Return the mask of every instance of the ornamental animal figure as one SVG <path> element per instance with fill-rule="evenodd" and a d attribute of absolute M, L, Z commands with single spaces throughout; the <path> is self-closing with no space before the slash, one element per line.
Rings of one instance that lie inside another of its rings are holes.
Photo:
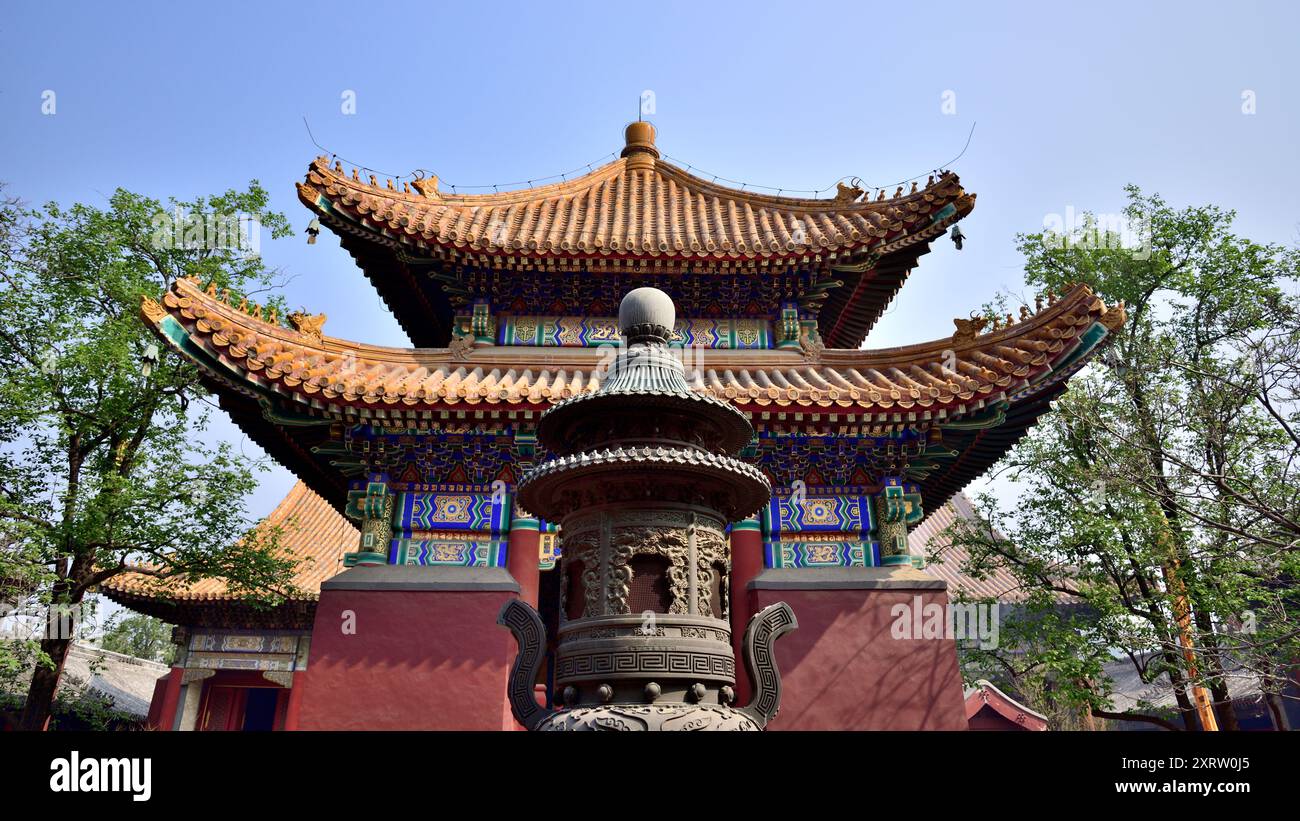
<path fill-rule="evenodd" d="M 857 201 L 865 193 L 863 189 L 855 185 L 850 187 L 839 181 L 837 184 L 837 193 L 834 199 L 835 203 L 851 203 Z"/>
<path fill-rule="evenodd" d="M 801 350 L 806 360 L 813 362 L 819 361 L 821 354 L 825 347 L 816 326 L 806 326 L 801 329 L 799 339 Z"/>
<path fill-rule="evenodd" d="M 289 314 L 288 319 L 296 330 L 308 336 L 318 338 L 322 337 L 322 330 L 327 318 L 327 314 L 310 315 L 302 311 L 298 311 Z"/>
<path fill-rule="evenodd" d="M 953 342 L 957 343 L 973 341 L 983 330 L 989 321 L 984 317 L 973 316 L 969 319 L 955 318 L 954 323 L 957 329 L 952 338 Z"/>

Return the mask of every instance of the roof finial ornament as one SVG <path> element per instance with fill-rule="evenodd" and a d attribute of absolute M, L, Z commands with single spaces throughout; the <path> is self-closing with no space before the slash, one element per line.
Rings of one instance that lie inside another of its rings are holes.
<path fill-rule="evenodd" d="M 625 146 L 619 156 L 627 159 L 627 168 L 631 170 L 636 169 L 651 169 L 660 155 L 655 145 L 656 130 L 652 124 L 641 119 L 628 125 L 625 130 Z"/>

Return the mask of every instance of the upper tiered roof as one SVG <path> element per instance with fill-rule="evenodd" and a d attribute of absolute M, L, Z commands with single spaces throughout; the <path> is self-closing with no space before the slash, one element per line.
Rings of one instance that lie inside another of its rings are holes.
<path fill-rule="evenodd" d="M 298 189 L 301 200 L 340 236 L 418 346 L 446 345 L 447 317 L 463 288 L 438 289 L 425 282 L 426 266 L 441 267 L 445 283 L 448 266 L 514 271 L 574 270 L 689 275 L 768 274 L 807 269 L 820 284 L 792 297 L 818 313 L 823 337 L 831 347 L 857 347 L 931 240 L 972 210 L 975 196 L 964 192 L 956 175 L 946 172 L 893 197 L 871 200 L 864 191 L 844 187 L 833 200 L 769 195 L 717 185 L 661 159 L 650 123 L 629 124 L 622 156 L 582 176 L 556 184 L 500 193 L 464 194 L 443 190 L 435 177 L 401 185 L 345 173 L 341 164 L 331 167 L 327 157 L 316 158 Z M 686 316 L 692 307 L 675 294 Z M 775 315 L 778 305 L 763 306 Z"/>

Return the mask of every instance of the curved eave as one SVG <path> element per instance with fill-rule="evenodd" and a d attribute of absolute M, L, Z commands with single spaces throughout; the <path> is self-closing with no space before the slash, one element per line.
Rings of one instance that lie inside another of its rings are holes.
<path fill-rule="evenodd" d="M 976 681 L 975 688 L 965 696 L 965 709 L 967 721 L 972 720 L 985 706 L 1009 723 L 1020 726 L 1029 731 L 1048 731 L 1049 723 L 1047 717 L 1018 702 L 986 680 Z"/>
<path fill-rule="evenodd" d="M 219 398 L 220 407 L 228 413 L 234 423 L 260 447 L 341 513 L 345 507 L 348 483 L 341 475 L 324 467 L 302 444 L 300 436 L 290 435 L 286 429 L 267 420 L 266 405 L 284 405 L 282 392 L 239 367 L 213 340 L 186 328 L 156 303 L 147 299 L 142 302 L 141 316 L 165 344 L 198 366 L 200 378 L 206 388 Z M 262 326 L 275 328 L 267 323 L 257 322 Z M 175 294 L 177 285 L 168 294 Z"/>
<path fill-rule="evenodd" d="M 856 348 L 862 344 L 910 275 L 920 257 L 930 252 L 930 243 L 943 235 L 948 228 L 968 215 L 974 207 L 974 194 L 954 201 L 951 211 L 937 215 L 932 223 L 876 252 L 877 256 L 864 270 L 858 271 L 854 267 L 832 266 L 833 276 L 845 284 L 830 291 L 818 317 L 820 331 L 827 346 L 835 348 Z"/>
<path fill-rule="evenodd" d="M 599 349 L 484 347 L 459 355 L 445 349 L 401 349 L 367 345 L 301 333 L 255 319 L 182 280 L 144 313 L 167 343 L 203 366 L 207 374 L 247 397 L 287 403 L 324 418 L 403 416 L 405 412 L 462 409 L 466 406 L 545 409 L 555 402 L 599 387 Z M 1061 367 L 1085 338 L 1093 348 L 1122 317 L 1122 308 L 1109 308 L 1081 285 L 1044 310 L 1019 323 L 979 337 L 943 339 L 917 345 L 877 350 L 823 350 L 813 362 L 792 351 L 705 351 L 692 388 L 750 411 L 790 411 L 880 422 L 897 415 L 922 414 L 924 419 L 945 419 L 966 414 L 1032 385 Z"/>
<path fill-rule="evenodd" d="M 109 599 L 131 610 L 177 625 L 226 629 L 262 629 L 311 630 L 318 597 L 306 594 L 299 598 L 290 599 L 273 606 L 259 606 L 247 600 L 230 597 L 198 597 L 172 593 L 162 590 L 153 593 L 123 590 L 106 583 L 99 586 L 99 591 Z"/>
<path fill-rule="evenodd" d="M 250 625 L 292 627 L 295 619 L 309 628 L 312 609 L 319 596 L 322 583 L 342 569 L 344 555 L 355 548 L 359 534 L 351 522 L 300 481 L 295 484 L 275 508 L 256 528 L 277 528 L 282 556 L 295 562 L 292 576 L 287 582 L 282 603 L 274 606 L 261 605 L 246 597 L 232 593 L 228 581 L 220 577 L 207 577 L 194 580 L 172 579 L 165 582 L 148 573 L 132 570 L 111 577 L 100 584 L 101 592 L 122 604 L 176 623 L 192 623 L 208 618 L 215 624 L 237 621 Z"/>
<path fill-rule="evenodd" d="M 557 402 L 598 388 L 598 349 L 484 347 L 459 356 L 446 349 L 396 349 L 306 334 L 255 319 L 182 279 L 165 294 L 162 304 L 146 300 L 141 312 L 166 343 L 198 364 L 206 381 L 243 431 L 339 509 L 346 498 L 347 479 L 323 457 L 315 459 L 310 448 L 330 435 L 330 425 L 365 423 L 414 427 L 452 418 L 512 419 L 526 423 Z M 1077 371 L 1124 320 L 1123 306 L 1108 307 L 1082 285 L 1036 314 L 992 333 L 880 350 L 823 350 L 811 361 L 794 351 L 707 351 L 690 387 L 734 406 L 759 426 L 773 431 L 864 431 L 872 427 L 938 427 L 946 455 L 931 459 L 918 483 L 925 488 L 928 505 L 938 506 L 991 466 L 1024 435 Z"/>

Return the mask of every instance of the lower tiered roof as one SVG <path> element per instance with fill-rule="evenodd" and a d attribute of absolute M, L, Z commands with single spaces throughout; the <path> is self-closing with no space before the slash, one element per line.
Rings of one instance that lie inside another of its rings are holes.
<path fill-rule="evenodd" d="M 360 424 L 391 430 L 437 430 L 478 421 L 528 427 L 552 403 L 597 389 L 607 353 L 597 348 L 387 348 L 323 336 L 317 324 L 299 321 L 294 329 L 261 318 L 261 309 L 238 309 L 196 282 L 181 279 L 158 300 L 144 299 L 142 315 L 167 343 L 197 363 L 224 406 L 251 437 L 339 508 L 348 484 L 321 445 L 341 437 L 343 428 Z M 875 350 L 816 349 L 792 350 L 691 349 L 691 388 L 730 403 L 747 414 L 760 431 L 835 436 L 891 436 L 905 430 L 940 431 L 949 459 L 922 482 L 928 501 L 938 505 L 994 463 L 1025 431 L 1064 388 L 1064 382 L 1124 319 L 1123 306 L 1109 307 L 1082 285 L 1019 321 L 981 335 L 962 320 L 954 336 L 917 345 Z"/>

